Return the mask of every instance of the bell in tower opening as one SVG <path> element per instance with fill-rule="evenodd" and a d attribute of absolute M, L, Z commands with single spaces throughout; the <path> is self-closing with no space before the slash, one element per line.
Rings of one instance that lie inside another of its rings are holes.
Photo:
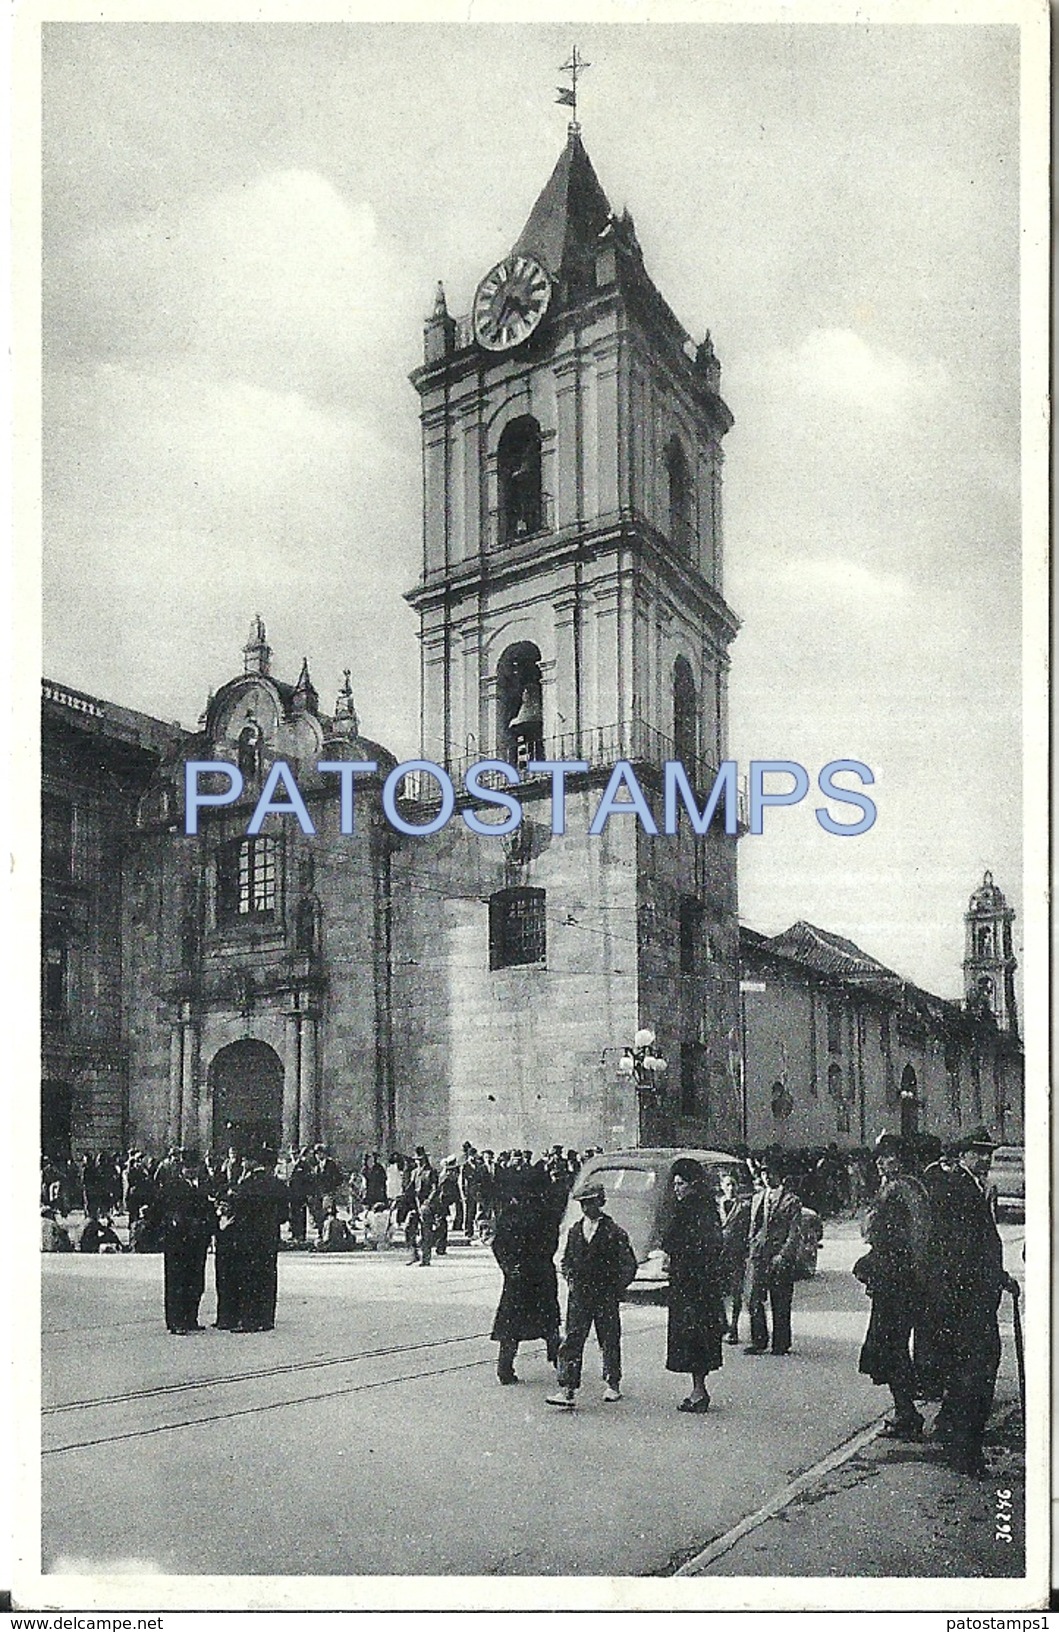
<path fill-rule="evenodd" d="M 498 756 L 522 771 L 531 760 L 544 758 L 542 692 L 539 649 L 533 642 L 524 642 L 508 648 L 501 657 L 497 675 Z"/>

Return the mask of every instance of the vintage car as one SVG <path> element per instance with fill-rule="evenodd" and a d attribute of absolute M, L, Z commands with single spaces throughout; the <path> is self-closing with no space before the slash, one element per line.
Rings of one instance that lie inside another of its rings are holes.
<path fill-rule="evenodd" d="M 996 1210 L 998 1217 L 1025 1218 L 1025 1187 L 1024 1148 L 1015 1146 L 1000 1146 L 994 1152 L 988 1182 L 996 1197 Z"/>
<path fill-rule="evenodd" d="M 748 1193 L 753 1187 L 747 1164 L 740 1157 L 723 1151 L 683 1148 L 640 1148 L 601 1153 L 584 1164 L 574 1183 L 563 1224 L 563 1233 L 581 1214 L 576 1198 L 589 1182 L 601 1183 L 606 1191 L 606 1211 L 628 1233 L 640 1265 L 633 1287 L 665 1284 L 669 1272 L 660 1241 L 674 1201 L 671 1168 L 679 1157 L 690 1157 L 701 1163 L 719 1194 L 719 1179 L 724 1172 L 732 1173 Z M 815 1275 L 822 1232 L 821 1220 L 814 1210 L 803 1207 L 800 1251 L 797 1274 L 801 1280 Z"/>

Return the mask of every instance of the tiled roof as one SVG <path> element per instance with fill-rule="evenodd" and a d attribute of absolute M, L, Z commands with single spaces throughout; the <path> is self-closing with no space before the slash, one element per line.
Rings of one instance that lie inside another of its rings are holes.
<path fill-rule="evenodd" d="M 895 972 L 865 952 L 851 941 L 803 921 L 798 921 L 784 932 L 765 941 L 763 950 L 773 950 L 806 964 L 824 974 L 863 981 L 867 977 L 886 982 L 901 979 Z"/>

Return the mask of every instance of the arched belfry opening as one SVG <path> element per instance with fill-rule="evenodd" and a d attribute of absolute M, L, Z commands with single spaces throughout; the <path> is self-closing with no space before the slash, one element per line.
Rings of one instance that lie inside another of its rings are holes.
<path fill-rule="evenodd" d="M 512 542 L 540 531 L 544 524 L 544 505 L 542 485 L 541 429 L 536 419 L 528 415 L 519 417 L 507 423 L 500 437 L 497 457 L 499 511 L 499 537 L 501 542 Z"/>
<path fill-rule="evenodd" d="M 497 756 L 521 770 L 531 760 L 544 758 L 541 656 L 539 648 L 533 642 L 521 642 L 506 648 L 498 663 L 496 687 L 497 707 Z"/>
<path fill-rule="evenodd" d="M 674 662 L 672 683 L 673 695 L 673 733 L 675 757 L 690 771 L 698 758 L 698 722 L 697 693 L 691 666 L 686 658 L 678 656 Z"/>
<path fill-rule="evenodd" d="M 241 1155 L 255 1154 L 264 1146 L 279 1149 L 282 1131 L 283 1066 L 278 1054 L 266 1043 L 253 1039 L 243 1039 L 220 1049 L 211 1062 L 208 1076 L 212 1094 L 214 1147 L 223 1151 L 234 1145 Z"/>

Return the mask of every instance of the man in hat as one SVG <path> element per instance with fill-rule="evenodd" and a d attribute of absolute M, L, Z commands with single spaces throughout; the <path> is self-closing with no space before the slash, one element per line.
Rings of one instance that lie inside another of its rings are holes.
<path fill-rule="evenodd" d="M 984 1125 L 975 1126 L 956 1142 L 957 1161 L 945 1187 L 934 1196 L 931 1289 L 948 1341 L 942 1401 L 932 1435 L 942 1444 L 953 1467 L 962 1472 L 981 1475 L 987 1471 L 982 1458 L 982 1441 L 992 1406 L 1001 1351 L 998 1316 L 1000 1294 L 1016 1285 L 1003 1269 L 1003 1252 L 986 1185 L 996 1143 Z"/>
<path fill-rule="evenodd" d="M 863 1283 L 872 1301 L 870 1320 L 859 1360 L 859 1370 L 878 1385 L 889 1385 L 894 1403 L 894 1414 L 882 1429 L 884 1437 L 914 1441 L 922 1438 L 923 1418 L 916 1408 L 917 1380 L 909 1350 L 913 1323 L 918 1319 L 922 1297 L 921 1269 L 930 1233 L 930 1211 L 926 1188 L 912 1172 L 913 1153 L 909 1143 L 894 1134 L 882 1133 L 873 1148 L 881 1185 L 863 1219 L 862 1234 L 870 1249 L 854 1266 L 853 1274 Z"/>
<path fill-rule="evenodd" d="M 558 1349 L 558 1390 L 547 1398 L 547 1403 L 572 1410 L 580 1384 L 584 1346 L 594 1324 L 602 1355 L 605 1386 L 604 1401 L 611 1404 L 621 1399 L 621 1343 L 620 1296 L 633 1279 L 639 1264 L 626 1232 L 604 1212 L 606 1195 L 602 1184 L 591 1181 L 577 1196 L 583 1216 L 570 1227 L 560 1269 L 569 1286 L 565 1335 Z"/>
<path fill-rule="evenodd" d="M 767 1151 L 761 1165 L 764 1185 L 753 1197 L 748 1236 L 746 1295 L 752 1339 L 744 1352 L 756 1355 L 765 1353 L 770 1343 L 765 1304 L 769 1300 L 772 1318 L 772 1354 L 787 1355 L 791 1347 L 791 1314 L 800 1240 L 801 1200 L 786 1181 L 786 1169 L 779 1151 Z"/>
<path fill-rule="evenodd" d="M 187 1335 L 202 1329 L 198 1319 L 200 1302 L 204 1291 L 207 1250 L 215 1221 L 215 1214 L 209 1195 L 199 1184 L 197 1163 L 189 1152 L 181 1151 L 179 1171 L 169 1171 L 163 1180 L 160 1197 L 164 1262 L 164 1301 L 167 1330 L 174 1335 Z"/>
<path fill-rule="evenodd" d="M 240 1333 L 269 1331 L 274 1328 L 277 1296 L 277 1266 L 281 1224 L 288 1218 L 289 1190 L 276 1174 L 277 1152 L 265 1145 L 252 1161 L 250 1171 L 231 1192 L 232 1228 L 235 1234 L 235 1260 L 234 1264 L 237 1318 L 230 1329 Z"/>
<path fill-rule="evenodd" d="M 434 1244 L 439 1192 L 439 1176 L 423 1146 L 416 1149 L 416 1163 L 411 1173 L 410 1186 L 410 1207 L 406 1233 L 411 1254 L 408 1264 L 430 1267 Z"/>

